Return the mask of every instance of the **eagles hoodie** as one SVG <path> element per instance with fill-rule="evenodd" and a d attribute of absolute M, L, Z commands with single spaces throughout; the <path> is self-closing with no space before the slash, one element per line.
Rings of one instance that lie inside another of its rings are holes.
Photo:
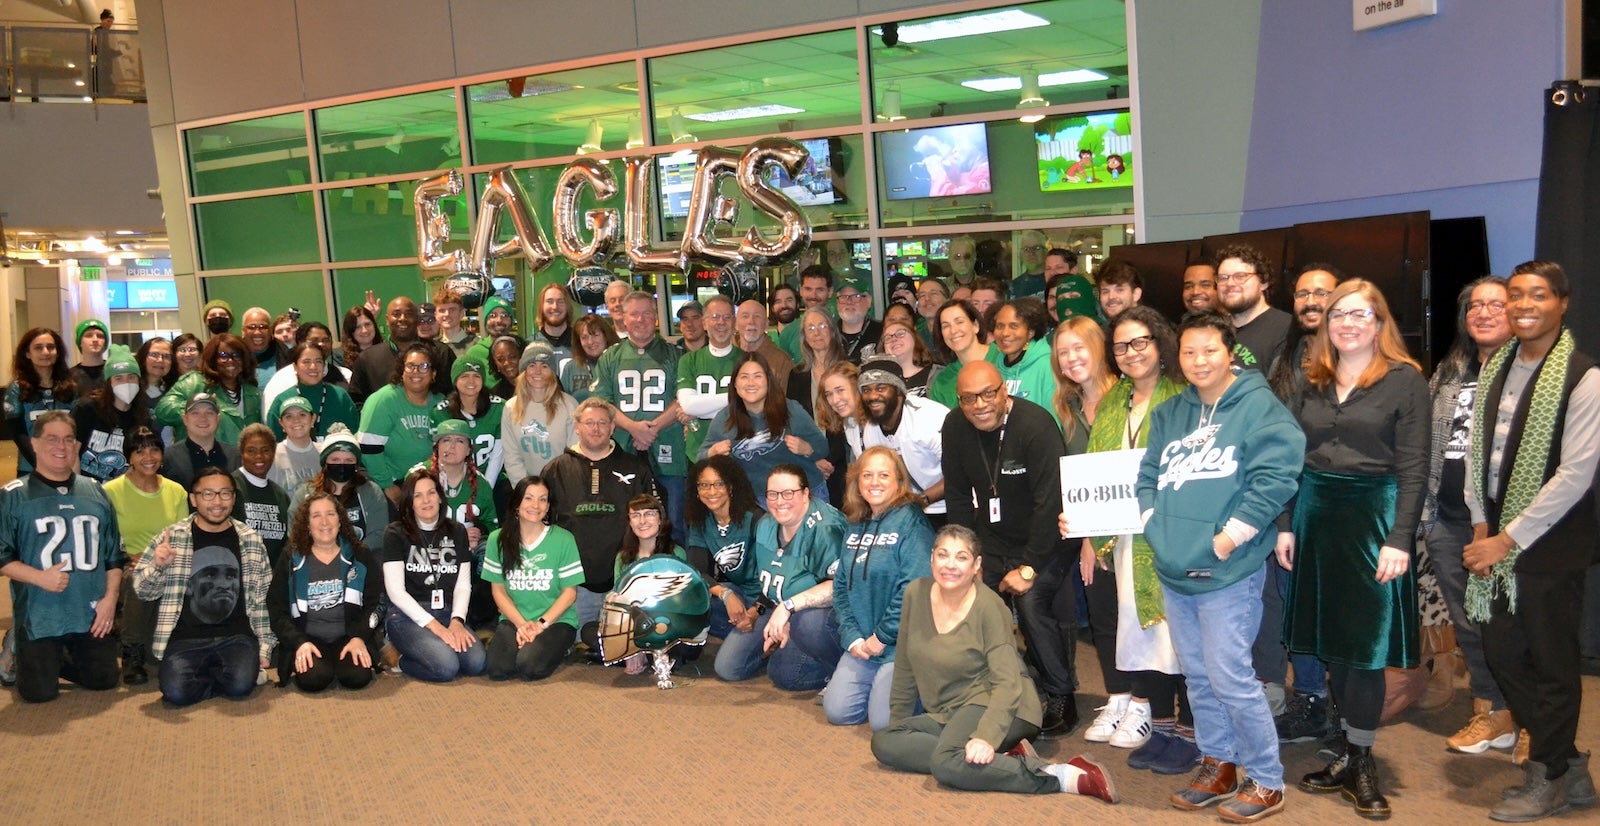
<path fill-rule="evenodd" d="M 833 581 L 833 606 L 840 628 L 840 642 L 847 647 L 875 633 L 886 649 L 870 659 L 876 664 L 893 661 L 900 622 L 902 597 L 906 586 L 914 580 L 931 575 L 930 558 L 934 532 L 920 507 L 903 503 L 880 516 L 847 525 L 840 563 Z"/>
<path fill-rule="evenodd" d="M 1236 378 L 1214 406 L 1203 404 L 1193 385 L 1152 412 L 1148 448 L 1142 463 L 1136 489 L 1142 512 L 1148 514 L 1144 534 L 1154 551 L 1156 571 L 1163 584 L 1177 593 L 1191 595 L 1220 590 L 1257 572 L 1274 549 L 1278 533 L 1274 520 L 1297 490 L 1305 452 L 1305 438 L 1297 422 L 1271 391 L 1259 371 L 1236 369 Z M 1239 544 L 1226 560 L 1217 559 L 1212 539 L 1225 529 Z"/>

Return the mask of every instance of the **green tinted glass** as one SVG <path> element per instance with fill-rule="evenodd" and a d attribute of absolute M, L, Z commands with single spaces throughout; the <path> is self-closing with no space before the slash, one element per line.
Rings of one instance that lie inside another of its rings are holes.
<path fill-rule="evenodd" d="M 262 275 L 209 277 L 200 280 L 207 300 L 220 299 L 227 301 L 241 316 L 246 308 L 259 306 L 267 310 L 274 317 L 292 307 L 301 310 L 301 320 L 329 323 L 324 287 L 324 277 L 321 271 L 305 271 Z"/>
<path fill-rule="evenodd" d="M 311 194 L 305 193 L 270 196 L 196 204 L 194 210 L 199 242 L 202 269 L 209 270 L 318 262 L 320 253 Z"/>
<path fill-rule="evenodd" d="M 455 92 L 447 89 L 320 109 L 313 113 L 323 180 L 330 181 L 428 171 L 461 166 L 461 156 Z"/>
<path fill-rule="evenodd" d="M 500 80 L 467 87 L 474 161 L 483 165 L 622 149 L 643 144 L 635 63 L 627 62 L 561 72 Z"/>
<path fill-rule="evenodd" d="M 304 114 L 293 113 L 187 130 L 184 135 L 188 159 L 192 195 L 201 196 L 306 184 L 310 177 Z"/>
<path fill-rule="evenodd" d="M 417 185 L 414 180 L 329 190 L 323 193 L 332 260 L 341 261 L 412 256 L 416 254 L 417 231 L 413 196 Z M 456 246 L 465 247 L 470 243 L 469 219 L 464 195 L 441 200 L 443 208 L 451 217 Z"/>
<path fill-rule="evenodd" d="M 333 271 L 334 298 L 341 320 L 345 309 L 365 303 L 367 290 L 372 290 L 380 305 L 378 320 L 382 324 L 388 302 L 398 296 L 410 296 L 418 305 L 430 300 L 433 285 L 425 282 L 418 267 L 413 265 L 345 268 Z"/>

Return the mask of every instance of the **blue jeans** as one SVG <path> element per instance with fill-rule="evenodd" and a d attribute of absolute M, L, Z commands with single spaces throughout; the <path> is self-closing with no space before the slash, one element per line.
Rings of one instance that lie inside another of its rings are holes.
<path fill-rule="evenodd" d="M 429 682 L 448 682 L 459 676 L 475 676 L 483 673 L 488 665 L 485 647 L 475 638 L 467 651 L 458 653 L 425 626 L 419 626 L 408 616 L 397 608 L 391 608 L 386 620 L 387 639 L 400 652 L 400 670 L 406 675 Z M 452 620 L 448 608 L 429 612 L 438 621 L 447 627 Z"/>
<path fill-rule="evenodd" d="M 258 643 L 253 635 L 237 635 L 226 637 L 181 640 L 168 644 L 162 661 L 158 678 L 163 699 L 175 706 L 187 706 L 200 702 L 215 693 L 232 699 L 241 699 L 249 695 L 257 684 L 260 667 Z"/>
<path fill-rule="evenodd" d="M 598 622 L 603 608 L 606 593 L 597 593 L 581 585 L 576 588 L 576 599 L 575 606 L 579 629 L 589 622 Z"/>
<path fill-rule="evenodd" d="M 681 544 L 686 541 L 685 507 L 686 479 L 682 476 L 657 476 L 656 481 L 663 494 L 668 516 L 672 524 L 672 539 Z"/>
<path fill-rule="evenodd" d="M 894 669 L 894 661 L 881 663 L 860 659 L 847 652 L 841 656 L 823 695 L 823 706 L 828 722 L 837 725 L 856 725 L 867 720 L 872 731 L 879 731 L 890 723 L 890 698 Z"/>
<path fill-rule="evenodd" d="M 1488 666 L 1484 651 L 1481 626 L 1466 615 L 1464 603 L 1468 574 L 1462 562 L 1464 546 L 1472 541 L 1472 526 L 1439 519 L 1426 538 L 1426 546 L 1455 631 L 1456 641 L 1466 663 L 1471 697 L 1489 701 L 1493 710 L 1506 709 L 1506 701 Z"/>
<path fill-rule="evenodd" d="M 1194 715 L 1197 744 L 1203 755 L 1238 765 L 1265 788 L 1282 790 L 1284 783 L 1277 734 L 1266 695 L 1252 665 L 1252 646 L 1261 624 L 1263 587 L 1267 573 L 1265 564 L 1254 575 L 1219 590 L 1195 595 L 1184 595 L 1164 586 L 1167 623 L 1177 656 L 1187 682 L 1189 699 Z"/>
<path fill-rule="evenodd" d="M 771 612 L 760 615 L 749 633 L 732 629 L 720 645 L 713 668 L 720 679 L 732 682 L 745 680 L 759 672 L 764 658 L 773 684 L 782 689 L 799 691 L 819 689 L 827 683 L 839 658 L 838 630 L 831 608 L 812 608 L 796 612 L 790 619 L 790 639 L 787 645 L 773 650 L 770 656 L 763 654 L 764 630 L 771 616 Z"/>

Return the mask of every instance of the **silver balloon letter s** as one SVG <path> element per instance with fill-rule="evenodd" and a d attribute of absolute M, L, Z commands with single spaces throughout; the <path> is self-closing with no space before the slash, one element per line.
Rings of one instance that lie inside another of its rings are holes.
<path fill-rule="evenodd" d="M 423 271 L 437 271 L 456 272 L 466 267 L 466 256 L 462 250 L 447 252 L 443 248 L 450 239 L 451 228 L 449 216 L 442 211 L 440 202 L 442 198 L 459 194 L 464 186 L 459 171 L 452 170 L 447 173 L 423 181 L 416 189 L 414 195 L 414 210 L 418 233 L 418 260 Z"/>
<path fill-rule="evenodd" d="M 811 242 L 811 227 L 800 208 L 787 194 L 771 186 L 760 174 L 767 163 L 779 163 L 791 176 L 800 173 L 808 154 L 804 148 L 790 139 L 773 137 L 756 140 L 747 149 L 738 165 L 738 181 L 741 192 L 761 212 L 778 220 L 782 224 L 778 236 L 773 242 L 765 240 L 757 227 L 751 225 L 739 246 L 739 251 L 744 260 L 757 267 L 782 263 L 800 254 Z"/>
<path fill-rule="evenodd" d="M 583 187 L 588 185 L 598 202 L 608 200 L 617 193 L 616 181 L 608 167 L 591 158 L 580 158 L 565 168 L 558 179 L 554 201 L 553 218 L 557 250 L 576 268 L 602 265 L 608 260 L 617 236 L 619 214 L 616 209 L 590 209 L 585 214 L 586 223 L 593 233 L 592 240 L 586 244 L 582 242 L 578 217 L 579 196 Z"/>

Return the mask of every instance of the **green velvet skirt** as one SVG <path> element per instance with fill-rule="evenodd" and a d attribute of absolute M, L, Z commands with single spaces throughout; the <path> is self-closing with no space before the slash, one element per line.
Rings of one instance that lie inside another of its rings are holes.
<path fill-rule="evenodd" d="M 1292 652 L 1313 654 L 1326 663 L 1371 670 L 1389 667 L 1415 667 L 1419 660 L 1419 613 L 1414 569 L 1384 585 L 1375 580 L 1379 552 L 1394 521 L 1398 484 L 1394 477 L 1355 476 L 1305 470 L 1302 476 L 1293 518 L 1296 547 L 1288 594 L 1285 601 L 1284 642 Z"/>

